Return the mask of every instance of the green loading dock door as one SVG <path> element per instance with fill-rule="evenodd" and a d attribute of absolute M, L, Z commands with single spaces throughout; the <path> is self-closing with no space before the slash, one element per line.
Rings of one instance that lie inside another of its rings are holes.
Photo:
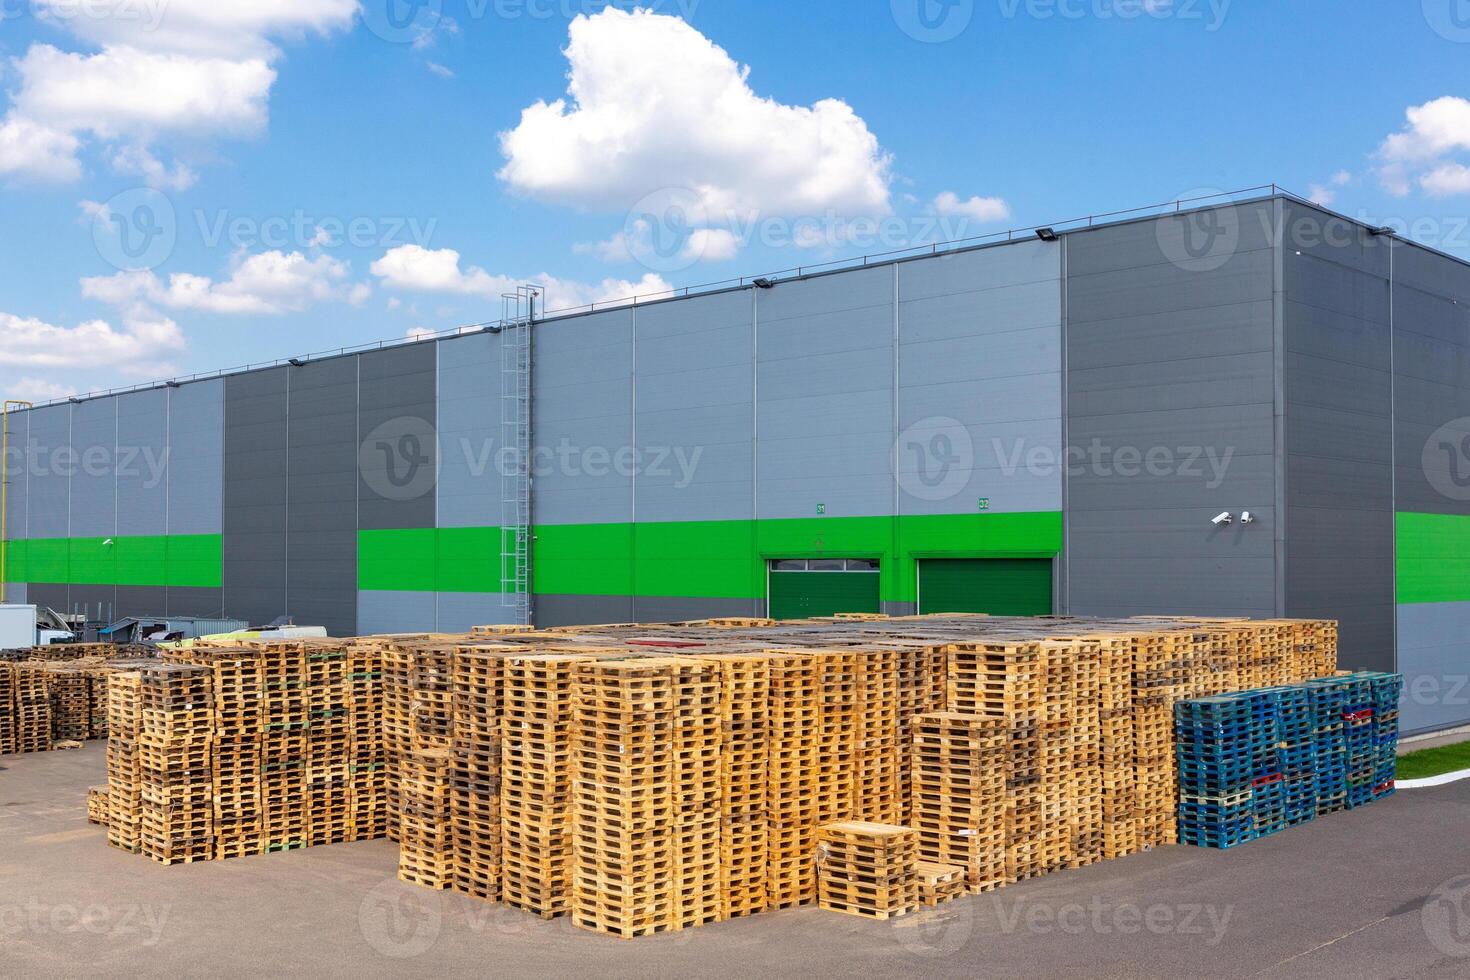
<path fill-rule="evenodd" d="M 798 560 L 771 561 L 769 577 L 770 619 L 785 620 L 830 616 L 840 613 L 880 613 L 880 578 L 877 561 L 846 559 Z"/>
<path fill-rule="evenodd" d="M 1052 615 L 1053 611 L 1053 564 L 1050 559 L 1010 558 L 1004 559 L 927 559 L 919 561 L 919 605 L 921 613 L 985 613 L 993 615 L 1020 616 Z"/>

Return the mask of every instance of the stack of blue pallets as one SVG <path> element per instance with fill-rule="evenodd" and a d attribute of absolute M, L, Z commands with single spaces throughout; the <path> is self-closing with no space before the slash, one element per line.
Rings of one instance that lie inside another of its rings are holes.
<path fill-rule="evenodd" d="M 1362 805 L 1393 793 L 1398 731 L 1398 705 L 1403 683 L 1401 674 L 1360 673 L 1310 681 L 1301 685 L 1270 688 L 1177 703 L 1175 725 L 1180 784 L 1180 841 L 1214 848 L 1229 848 L 1316 818 L 1320 814 Z"/>

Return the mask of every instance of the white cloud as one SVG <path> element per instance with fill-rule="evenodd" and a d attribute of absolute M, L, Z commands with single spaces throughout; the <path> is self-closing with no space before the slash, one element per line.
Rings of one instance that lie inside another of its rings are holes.
<path fill-rule="evenodd" d="M 528 283 L 536 283 L 544 287 L 543 308 L 547 310 L 567 309 L 592 304 L 609 304 L 672 291 L 672 287 L 658 275 L 649 273 L 636 282 L 609 277 L 597 283 L 585 283 L 544 274 L 521 278 L 492 274 L 477 266 L 461 267 L 461 254 L 453 249 L 429 250 L 410 244 L 391 249 L 371 265 L 371 272 L 379 278 L 386 289 L 464 295 L 498 301 L 502 295 Z"/>
<path fill-rule="evenodd" d="M 247 3 L 212 0 L 31 0 L 38 18 L 52 21 L 77 36 L 98 46 L 124 45 L 205 56 L 236 57 L 246 56 L 267 57 L 275 52 L 268 38 L 296 40 L 312 34 L 324 35 L 351 27 L 359 6 L 358 0 L 251 0 Z"/>
<path fill-rule="evenodd" d="M 6 384 L 4 389 L 9 397 L 29 402 L 38 403 L 69 397 L 77 393 L 77 389 L 69 384 L 52 382 L 48 380 L 31 376 L 23 376 L 18 381 Z"/>
<path fill-rule="evenodd" d="M 1322 184 L 1312 183 L 1309 187 L 1308 198 L 1311 202 L 1325 207 L 1334 203 L 1336 199 L 1336 192 Z"/>
<path fill-rule="evenodd" d="M 749 71 L 684 21 L 645 10 L 626 11 L 611 7 L 594 16 L 579 15 L 570 25 L 568 98 L 536 103 L 523 110 L 519 126 L 500 135 L 506 162 L 498 175 L 515 191 L 543 200 L 614 212 L 627 210 L 642 197 L 665 188 L 688 188 L 719 225 L 721 216 L 757 212 L 780 214 L 842 213 L 886 216 L 890 211 L 890 159 L 862 119 L 843 101 L 826 98 L 809 107 L 787 105 L 757 95 L 748 84 Z"/>
<path fill-rule="evenodd" d="M 75 180 L 81 176 L 81 166 L 75 155 L 81 142 L 70 133 L 49 127 L 24 118 L 7 117 L 0 121 L 0 174 L 21 174 L 36 179 L 63 182 Z"/>
<path fill-rule="evenodd" d="M 1452 159 L 1453 154 L 1470 151 L 1470 100 L 1458 97 L 1446 96 L 1406 110 L 1407 124 L 1404 129 L 1386 138 L 1378 151 L 1380 181 L 1389 192 L 1398 196 L 1408 195 L 1415 183 L 1433 198 L 1470 192 L 1463 173 L 1465 165 Z"/>
<path fill-rule="evenodd" d="M 90 320 L 69 328 L 34 319 L 0 312 L 0 364 L 43 369 L 111 368 L 138 375 L 155 374 L 169 367 L 166 359 L 184 350 L 186 345 L 182 332 L 171 319 L 140 315 L 124 317 L 122 330 L 103 320 Z"/>
<path fill-rule="evenodd" d="M 713 229 L 697 229 L 691 232 L 684 251 L 684 258 L 704 261 L 724 261 L 734 258 L 743 246 L 740 238 L 728 229 L 715 228 Z"/>
<path fill-rule="evenodd" d="M 237 260 L 228 280 L 217 282 L 208 277 L 185 273 L 173 273 L 166 284 L 151 270 L 124 271 L 110 276 L 83 278 L 80 285 L 84 296 L 129 309 L 141 303 L 177 310 L 190 310 L 222 314 L 252 314 L 273 315 L 302 310 L 315 303 L 344 298 L 359 306 L 371 291 L 368 285 L 345 286 L 349 265 L 325 255 L 309 258 L 299 252 L 268 251 Z"/>
<path fill-rule="evenodd" d="M 179 163 L 171 170 L 142 146 L 129 146 L 119 150 L 114 154 L 112 162 L 114 169 L 121 173 L 132 174 L 143 177 L 149 187 L 185 191 L 197 181 L 197 174 L 184 164 Z"/>
<path fill-rule="evenodd" d="M 973 196 L 966 200 L 961 200 L 955 192 L 945 191 L 938 195 L 933 202 L 934 210 L 938 215 L 946 217 L 962 217 L 981 222 L 994 222 L 1008 219 L 1011 213 L 1007 204 L 1002 198 Z"/>
<path fill-rule="evenodd" d="M 427 66 L 430 72 L 442 78 L 448 79 L 452 79 L 456 77 L 455 72 L 451 69 L 443 65 L 433 61 L 428 61 Z"/>
<path fill-rule="evenodd" d="M 272 39 L 292 39 L 350 27 L 358 7 L 357 0 L 252 0 L 251 4 L 206 0 L 32 0 L 35 13 L 100 51 L 64 51 L 51 44 L 36 43 L 12 63 L 19 82 L 0 128 L 0 171 L 56 180 L 78 179 L 83 134 L 129 145 L 110 159 L 119 172 L 143 176 L 156 186 L 180 188 L 193 182 L 193 172 L 181 163 L 170 168 L 155 157 L 150 145 L 172 137 L 253 136 L 267 125 L 269 93 L 278 74 L 270 64 L 281 55 Z M 22 152 L 5 152 L 12 138 L 27 148 Z"/>
<path fill-rule="evenodd" d="M 353 307 L 362 307 L 372 295 L 372 287 L 370 283 L 365 282 L 361 282 L 352 286 L 349 290 L 347 296 L 347 300 Z"/>
<path fill-rule="evenodd" d="M 1332 184 L 1336 186 L 1345 186 L 1352 181 L 1352 174 L 1346 170 L 1340 170 L 1333 175 L 1330 179 Z"/>
<path fill-rule="evenodd" d="M 1421 175 L 1419 183 L 1431 197 L 1445 197 L 1463 194 L 1470 194 L 1470 167 L 1458 162 L 1446 162 Z"/>

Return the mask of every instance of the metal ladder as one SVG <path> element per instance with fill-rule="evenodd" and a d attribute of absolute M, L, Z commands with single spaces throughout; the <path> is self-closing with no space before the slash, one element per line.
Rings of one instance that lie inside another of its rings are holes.
<path fill-rule="evenodd" d="M 501 353 L 501 430 L 502 434 L 501 571 L 502 606 L 511 612 L 515 623 L 530 624 L 532 615 L 531 574 L 532 552 L 532 400 L 533 328 L 536 301 L 543 289 L 528 284 L 502 296 Z"/>

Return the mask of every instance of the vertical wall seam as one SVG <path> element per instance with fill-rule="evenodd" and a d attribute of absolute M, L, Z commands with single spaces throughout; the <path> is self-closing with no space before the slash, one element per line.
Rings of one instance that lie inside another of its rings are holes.
<path fill-rule="evenodd" d="M 1391 597 L 1393 622 L 1392 668 L 1396 673 L 1399 669 L 1399 610 L 1397 586 L 1398 582 L 1397 493 L 1397 422 L 1396 331 L 1396 262 L 1397 240 L 1389 235 L 1389 274 L 1388 289 L 1389 311 L 1390 441 L 1390 481 Z"/>
<path fill-rule="evenodd" d="M 892 486 L 892 516 L 890 520 L 890 550 L 892 569 L 888 574 L 896 587 L 891 593 L 900 597 L 904 591 L 900 577 L 905 567 L 900 550 L 901 489 L 898 478 L 897 454 L 901 428 L 900 402 L 901 368 L 901 265 L 896 262 L 893 266 L 893 302 L 892 306 L 893 324 L 892 338 L 893 350 L 892 383 L 892 411 L 890 465 Z M 880 585 L 879 608 L 883 611 L 883 571 L 880 563 Z M 917 601 L 917 563 L 914 570 L 916 597 Z"/>
<path fill-rule="evenodd" d="M 1061 579 L 1056 601 L 1057 613 L 1065 615 L 1071 613 L 1070 589 L 1071 585 L 1070 566 L 1070 467 L 1069 463 L 1070 431 L 1069 291 L 1070 287 L 1069 259 L 1070 235 L 1062 235 L 1059 264 L 1060 322 L 1059 328 L 1061 444 L 1062 452 L 1061 495 L 1062 521 L 1062 551 L 1058 564 L 1058 575 Z"/>
<path fill-rule="evenodd" d="M 1286 422 L 1285 308 L 1286 216 L 1284 199 L 1277 197 L 1274 202 L 1275 231 L 1273 273 L 1273 391 L 1274 413 L 1273 423 L 1274 463 L 1274 510 L 1275 604 L 1277 617 L 1285 617 L 1288 607 L 1288 561 L 1286 532 L 1288 521 Z"/>
<path fill-rule="evenodd" d="M 757 612 L 769 617 L 769 576 L 764 559 L 760 556 L 759 539 L 759 311 L 759 288 L 751 286 L 750 290 L 751 300 L 751 360 L 752 368 L 751 379 L 752 391 L 751 408 L 752 412 L 751 453 L 751 553 L 761 569 L 759 581 L 765 584 L 760 590 L 761 597 Z"/>
<path fill-rule="evenodd" d="M 630 604 L 633 622 L 638 622 L 637 553 L 638 531 L 637 493 L 639 466 L 637 462 L 638 441 L 637 430 L 637 306 L 635 302 L 630 309 L 630 449 L 635 461 L 630 478 L 630 551 L 629 560 Z"/>

